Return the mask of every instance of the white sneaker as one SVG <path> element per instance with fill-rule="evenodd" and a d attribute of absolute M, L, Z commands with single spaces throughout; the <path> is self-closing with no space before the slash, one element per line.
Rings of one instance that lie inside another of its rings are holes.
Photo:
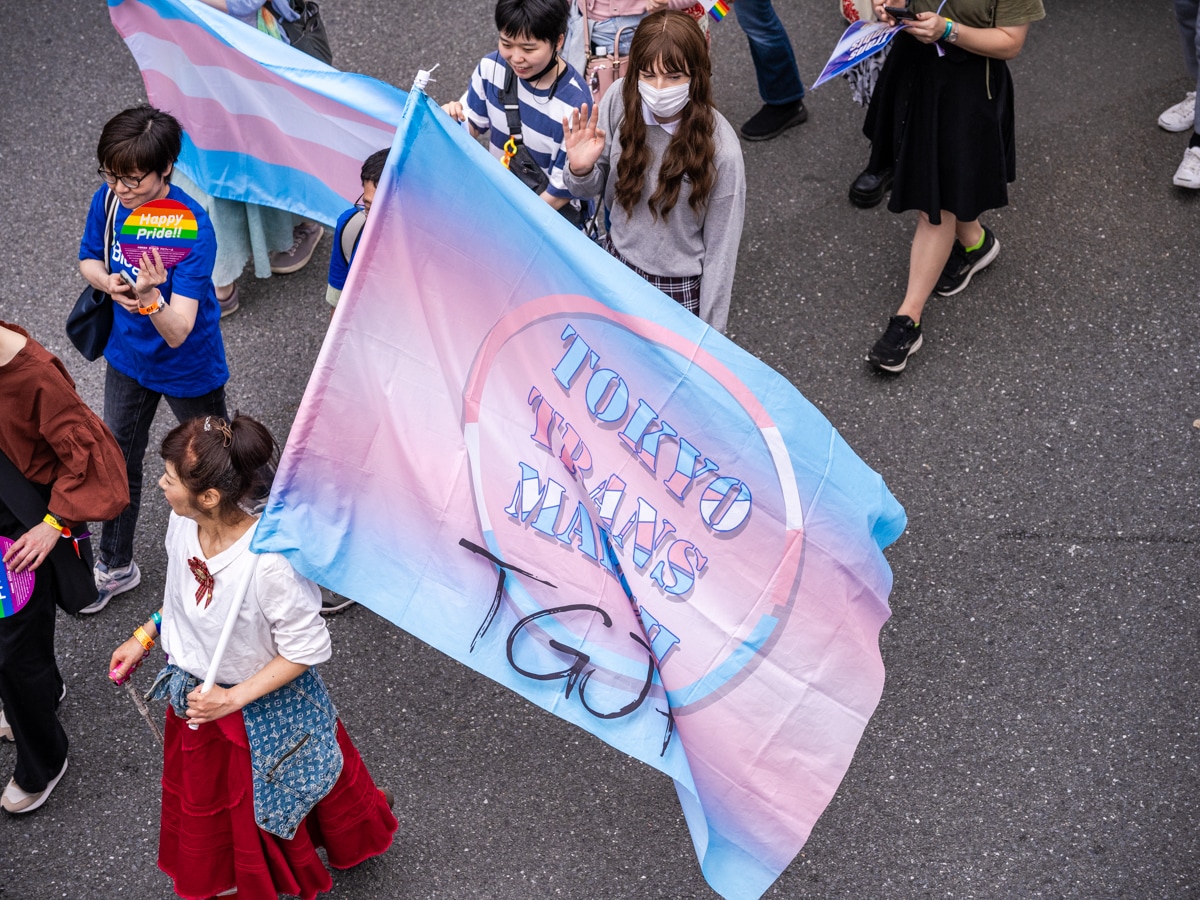
<path fill-rule="evenodd" d="M 1195 105 L 1196 91 L 1191 91 L 1186 94 L 1185 99 L 1163 111 L 1158 119 L 1158 125 L 1163 129 L 1169 132 L 1183 132 L 1193 128 L 1195 119 Z"/>
<path fill-rule="evenodd" d="M 67 760 L 65 760 L 59 774 L 53 778 L 41 792 L 34 794 L 26 792 L 17 785 L 15 779 L 11 779 L 0 797 L 0 807 L 10 814 L 20 814 L 34 811 L 44 804 L 67 770 Z"/>
<path fill-rule="evenodd" d="M 140 571 L 135 562 L 131 561 L 127 567 L 111 569 L 102 562 L 97 561 L 94 570 L 94 578 L 98 593 L 97 600 L 80 610 L 81 614 L 88 615 L 98 613 L 103 610 L 115 595 L 134 589 L 140 582 Z"/>
<path fill-rule="evenodd" d="M 1191 189 L 1200 189 L 1200 147 L 1189 147 L 1185 152 L 1183 159 L 1174 176 L 1173 183 L 1179 187 Z"/>

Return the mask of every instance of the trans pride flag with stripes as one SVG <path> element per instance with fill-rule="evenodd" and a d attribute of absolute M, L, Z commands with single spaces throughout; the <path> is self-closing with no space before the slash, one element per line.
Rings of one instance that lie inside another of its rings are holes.
<path fill-rule="evenodd" d="M 843 776 L 883 687 L 878 631 L 887 618 L 891 573 L 881 550 L 904 530 L 904 512 L 882 482 L 789 382 L 647 284 L 566 223 L 416 89 L 412 90 L 350 274 L 294 424 L 253 549 L 283 552 L 303 574 L 375 611 L 435 647 L 673 778 L 706 880 L 725 898 L 760 897 L 799 851 Z"/>
<path fill-rule="evenodd" d="M 194 0 L 109 0 L 111 20 L 140 67 L 150 104 L 176 115 L 186 131 L 179 169 L 213 196 L 286 209 L 331 227 L 361 191 L 359 173 L 365 157 L 391 145 L 407 94 L 373 78 L 339 71 L 215 9 Z"/>

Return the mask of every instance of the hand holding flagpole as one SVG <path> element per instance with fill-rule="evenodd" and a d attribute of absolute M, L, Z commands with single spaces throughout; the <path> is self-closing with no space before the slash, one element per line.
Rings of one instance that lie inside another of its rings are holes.
<path fill-rule="evenodd" d="M 236 596 L 226 618 L 204 681 L 198 691 L 202 694 L 207 694 L 212 690 L 220 664 L 223 658 L 257 566 L 258 554 L 252 554 L 252 561 L 249 569 L 240 585 Z M 188 727 L 192 730 L 198 730 L 199 723 L 188 721 Z M 189 705 L 189 714 L 193 711 Z"/>

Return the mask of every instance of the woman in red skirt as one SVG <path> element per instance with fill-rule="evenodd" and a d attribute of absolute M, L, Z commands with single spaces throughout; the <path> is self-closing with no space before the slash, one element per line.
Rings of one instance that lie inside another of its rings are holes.
<path fill-rule="evenodd" d="M 315 851 L 324 846 L 330 866 L 345 869 L 387 850 L 398 825 L 385 794 L 376 787 L 339 719 L 315 667 L 332 655 L 317 586 L 298 574 L 278 553 L 254 554 L 249 547 L 258 521 L 239 504 L 256 488 L 256 476 L 275 456 L 275 443 L 263 425 L 242 415 L 229 422 L 214 416 L 185 422 L 170 432 L 161 447 L 166 471 L 159 483 L 172 509 L 167 535 L 168 567 L 163 607 L 112 654 L 110 677 L 119 683 L 138 666 L 158 637 L 169 659 L 149 695 L 170 701 L 166 717 L 159 867 L 173 878 L 176 893 L 187 900 L 226 896 L 257 900 L 285 894 L 311 898 L 332 888 L 332 878 Z M 216 659 L 215 683 L 207 693 L 200 686 Z M 223 629 L 230 635 L 223 653 L 218 651 Z"/>

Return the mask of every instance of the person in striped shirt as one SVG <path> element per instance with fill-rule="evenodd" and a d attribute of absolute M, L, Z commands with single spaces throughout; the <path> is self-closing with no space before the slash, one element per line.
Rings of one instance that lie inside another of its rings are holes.
<path fill-rule="evenodd" d="M 563 170 L 566 165 L 562 120 L 574 109 L 591 101 L 591 95 L 578 71 L 560 56 L 567 28 L 568 6 L 563 0 L 497 0 L 495 19 L 499 34 L 498 49 L 484 57 L 475 69 L 464 98 L 443 105 L 443 109 L 457 121 L 466 122 L 472 136 L 488 135 L 490 152 L 516 172 L 522 158 L 511 156 L 513 147 L 523 146 L 543 177 L 521 178 L 550 205 L 578 224 L 581 205 L 564 185 Z M 520 121 L 520 134 L 514 136 L 502 96 L 515 89 Z"/>

